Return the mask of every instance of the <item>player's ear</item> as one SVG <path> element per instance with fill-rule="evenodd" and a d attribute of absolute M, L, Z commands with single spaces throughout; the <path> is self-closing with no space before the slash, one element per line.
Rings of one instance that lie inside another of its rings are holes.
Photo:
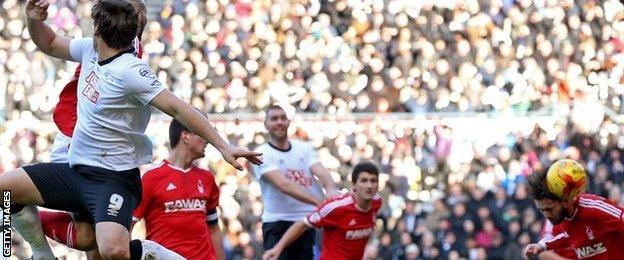
<path fill-rule="evenodd" d="M 181 136 L 181 138 L 184 142 L 186 144 L 190 143 L 190 139 L 191 133 L 187 131 L 182 131 Z"/>

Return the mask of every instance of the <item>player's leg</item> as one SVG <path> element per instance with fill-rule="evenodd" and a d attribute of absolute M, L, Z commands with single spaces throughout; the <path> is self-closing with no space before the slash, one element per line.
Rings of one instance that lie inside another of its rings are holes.
<path fill-rule="evenodd" d="M 147 240 L 131 240 L 129 231 L 131 224 L 132 212 L 140 202 L 141 190 L 141 181 L 138 169 L 120 172 L 116 172 L 94 167 L 82 167 L 78 171 L 82 177 L 86 176 L 83 189 L 83 195 L 92 212 L 96 222 L 95 229 L 98 252 L 102 259 L 185 259 L 176 253 L 165 248 L 157 243 Z"/>
<path fill-rule="evenodd" d="M 101 255 L 103 259 L 141 259 L 136 254 L 132 255 L 130 254 L 137 251 L 130 250 L 129 246 L 130 242 L 130 234 L 127 227 L 118 223 L 109 221 L 97 222 L 95 231 L 99 254 Z"/>
<path fill-rule="evenodd" d="M 29 243 L 32 251 L 32 260 L 41 259 L 55 259 L 54 255 L 45 237 L 40 220 L 39 220 L 37 212 L 37 207 L 33 205 L 26 205 L 18 212 L 11 214 L 12 222 L 12 226 L 18 231 L 25 241 Z"/>
<path fill-rule="evenodd" d="M 142 259 L 148 260 L 151 259 L 156 260 L 160 259 L 164 260 L 173 259 L 171 260 L 182 259 L 186 259 L 175 252 L 170 250 L 159 244 L 153 241 L 149 240 L 132 240 L 129 245 L 132 251 L 133 243 L 136 244 L 140 243 L 141 248 L 142 252 L 141 253 Z"/>
<path fill-rule="evenodd" d="M 46 240 L 41 227 L 41 224 L 37 216 L 37 208 L 32 204 L 43 204 L 43 199 L 39 191 L 24 169 L 20 168 L 15 170 L 3 173 L 0 177 L 0 189 L 5 190 L 11 190 L 11 200 L 12 206 L 11 211 L 12 225 L 30 245 L 33 252 L 33 259 L 54 259 L 54 256 Z"/>
<path fill-rule="evenodd" d="M 22 180 L 22 183 L 28 183 L 27 187 L 19 187 L 13 190 L 15 202 L 18 204 L 34 204 L 53 209 L 62 210 L 81 210 L 79 187 L 75 173 L 67 163 L 40 163 L 23 167 L 22 170 L 17 172 L 15 176 L 19 176 L 27 181 Z M 28 219 L 28 223 L 22 223 L 16 218 L 15 226 L 25 239 L 33 248 L 35 258 L 37 258 L 38 250 L 46 250 L 37 248 L 49 247 L 45 238 L 37 212 L 33 210 L 19 216 L 19 219 Z M 26 198 L 29 196 L 36 196 L 35 200 L 28 201 L 20 200 L 22 198 Z M 0 180 L 4 178 L 11 175 L 10 173 L 0 176 Z M 3 185 L 0 188 L 5 189 Z"/>
<path fill-rule="evenodd" d="M 23 209 L 12 214 L 13 224 L 14 227 L 30 245 L 33 252 L 33 259 L 46 259 L 54 258 L 50 247 L 45 238 L 44 232 L 42 229 L 42 224 L 37 214 L 38 210 L 35 205 L 26 205 Z M 52 160 L 59 163 L 67 162 L 67 151 L 71 139 L 63 134 L 59 133 L 55 138 L 53 146 L 53 150 L 51 156 Z"/>
<path fill-rule="evenodd" d="M 120 224 L 113 222 L 100 222 L 96 224 L 96 234 L 98 246 L 98 252 L 102 259 L 116 259 L 149 260 L 171 260 L 184 259 L 183 257 L 155 242 L 148 240 L 134 240 L 130 241 L 130 234 L 126 227 Z M 92 254 L 91 257 L 97 258 L 97 254 Z"/>
<path fill-rule="evenodd" d="M 40 211 L 39 214 L 45 235 L 54 240 L 71 248 L 83 251 L 89 251 L 97 248 L 94 229 L 92 221 L 87 221 L 83 219 L 75 217 L 75 214 L 63 211 Z M 80 214 L 81 216 L 85 214 Z"/>

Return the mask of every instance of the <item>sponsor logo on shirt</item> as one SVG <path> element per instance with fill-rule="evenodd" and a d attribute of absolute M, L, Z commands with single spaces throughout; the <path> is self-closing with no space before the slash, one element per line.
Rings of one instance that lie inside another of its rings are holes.
<path fill-rule="evenodd" d="M 373 231 L 373 227 L 369 227 L 367 228 L 354 230 L 350 230 L 346 232 L 345 238 L 348 240 L 356 240 L 369 237 Z"/>
<path fill-rule="evenodd" d="M 168 191 L 173 190 L 177 188 L 173 183 L 169 183 L 169 184 L 166 189 Z"/>
<path fill-rule="evenodd" d="M 607 251 L 607 250 L 606 246 L 605 248 L 602 242 L 596 244 L 578 248 L 575 248 L 575 251 L 578 258 L 581 259 L 587 258 L 603 253 Z"/>
<path fill-rule="evenodd" d="M 286 178 L 293 181 L 301 186 L 308 187 L 312 186 L 312 177 L 306 175 L 302 170 L 297 170 L 289 169 L 287 170 L 286 171 Z"/>
<path fill-rule="evenodd" d="M 82 92 L 82 95 L 86 97 L 87 99 L 93 103 L 97 103 L 97 101 L 99 97 L 99 93 L 96 88 L 97 84 L 99 80 L 98 76 L 96 75 L 94 71 L 91 71 L 89 75 L 85 78 L 86 86 Z"/>
<path fill-rule="evenodd" d="M 190 212 L 197 211 L 206 212 L 206 200 L 198 199 L 177 199 L 179 200 L 165 202 L 164 205 L 165 209 L 165 213 L 182 212 Z"/>

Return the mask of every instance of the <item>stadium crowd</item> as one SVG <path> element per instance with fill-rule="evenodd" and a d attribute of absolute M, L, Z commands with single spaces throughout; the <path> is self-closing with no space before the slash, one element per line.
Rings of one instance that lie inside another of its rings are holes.
<path fill-rule="evenodd" d="M 146 55 L 159 77 L 177 94 L 205 112 L 220 113 L 258 112 L 271 103 L 291 104 L 294 111 L 346 115 L 356 112 L 378 112 L 378 116 L 362 121 L 293 121 L 292 134 L 316 145 L 322 162 L 346 189 L 350 167 L 360 160 L 371 159 L 382 168 L 382 191 L 384 205 L 375 236 L 365 254 L 372 259 L 486 259 L 519 259 L 523 246 L 538 240 L 543 223 L 522 183 L 525 175 L 544 170 L 553 160 L 564 156 L 581 161 L 590 174 L 590 191 L 623 203 L 624 161 L 624 127 L 612 120 L 599 118 L 596 127 L 589 127 L 572 114 L 564 120 L 541 122 L 537 120 L 481 121 L 477 118 L 450 120 L 393 120 L 386 112 L 437 112 L 492 111 L 519 115 L 553 105 L 575 106 L 578 101 L 599 102 L 619 112 L 624 112 L 624 7 L 617 1 L 528 1 L 437 1 L 445 3 L 428 4 L 424 1 L 333 0 L 191 1 L 178 0 L 162 2 L 163 9 L 152 13 L 143 41 Z M 21 1 L 7 0 L 0 2 L 0 96 L 0 128 L 0 171 L 38 161 L 47 161 L 56 128 L 48 119 L 63 85 L 68 81 L 76 64 L 62 63 L 36 51 L 26 32 Z M 221 188 L 221 220 L 229 259 L 257 259 L 262 252 L 260 187 L 247 171 L 238 172 L 218 160 L 217 152 L 211 149 L 199 165 L 212 169 Z M 57 0 L 50 11 L 50 23 L 75 36 L 92 34 L 88 17 L 91 1 Z M 218 121 L 217 126 L 231 141 L 252 149 L 264 142 L 261 121 Z M 148 132 L 155 145 L 155 161 L 167 155 L 165 128 L 168 120 L 155 119 Z M 16 235 L 16 254 L 27 256 Z M 63 254 L 78 255 L 59 246 L 54 249 Z M 587 111 L 579 117 L 596 117 Z"/>
<path fill-rule="evenodd" d="M 565 120 L 539 122 L 520 118 L 479 124 L 492 130 L 483 130 L 477 134 L 468 130 L 471 119 L 451 120 L 386 120 L 378 118 L 368 122 L 342 121 L 325 121 L 313 122 L 296 119 L 291 128 L 292 135 L 311 142 L 319 149 L 319 157 L 343 188 L 348 188 L 348 172 L 356 162 L 367 159 L 376 162 L 382 169 L 380 194 L 385 198 L 375 236 L 366 252 L 373 259 L 415 259 L 455 258 L 486 259 L 512 259 L 520 257 L 522 248 L 528 243 L 537 241 L 541 233 L 543 221 L 526 192 L 523 182 L 526 175 L 542 170 L 556 159 L 566 157 L 580 161 L 586 168 L 590 176 L 590 192 L 607 197 L 624 205 L 622 189 L 624 182 L 624 127 L 608 119 L 602 121 L 596 131 L 590 131 L 584 125 Z M 238 172 L 220 160 L 215 149 L 208 149 L 207 157 L 199 161 L 199 165 L 213 170 L 221 189 L 220 212 L 228 255 L 233 259 L 257 259 L 262 253 L 261 221 L 262 205 L 259 185 L 247 171 Z M 10 163 L 25 163 L 45 159 L 53 131 L 46 136 L 37 130 L 10 130 L 24 127 L 27 123 L 11 126 L 1 136 L 3 165 L 10 168 Z M 216 127 L 228 136 L 230 141 L 252 148 L 264 142 L 262 121 L 235 122 L 217 122 Z M 167 120 L 153 120 L 149 132 L 155 144 L 155 157 L 161 160 L 167 153 L 166 135 L 160 130 L 167 126 Z M 503 123 L 507 128 L 492 127 Z"/>

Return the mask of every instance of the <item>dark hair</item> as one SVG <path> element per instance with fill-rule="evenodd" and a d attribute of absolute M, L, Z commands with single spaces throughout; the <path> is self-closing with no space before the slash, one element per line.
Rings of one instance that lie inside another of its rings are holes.
<path fill-rule="evenodd" d="M 170 124 L 169 131 L 169 135 L 170 145 L 171 149 L 174 149 L 178 144 L 179 143 L 182 132 L 186 131 L 189 132 L 189 130 L 183 124 L 178 121 L 174 119 L 173 119 Z"/>
<path fill-rule="evenodd" d="M 273 104 L 275 105 L 271 105 L 265 109 L 265 113 L 267 117 L 268 115 L 270 110 L 279 110 L 286 111 L 279 105 Z"/>
<path fill-rule="evenodd" d="M 544 172 L 537 172 L 528 176 L 526 182 L 527 186 L 527 190 L 530 196 L 534 198 L 535 200 L 539 200 L 548 199 L 556 201 L 562 201 L 556 195 L 549 191 L 547 187 L 546 178 L 547 174 Z"/>
<path fill-rule="evenodd" d="M 376 176 L 380 175 L 379 174 L 379 170 L 377 166 L 371 162 L 365 161 L 357 164 L 354 168 L 351 175 L 351 182 L 356 183 L 359 176 L 362 172 L 367 172 Z"/>
<path fill-rule="evenodd" d="M 134 4 L 126 0 L 99 0 L 92 8 L 91 17 L 94 21 L 95 33 L 100 36 L 109 47 L 116 49 L 122 49 L 130 47 L 134 38 L 136 37 L 139 25 L 139 11 L 136 9 Z"/>
<path fill-rule="evenodd" d="M 139 13 L 141 19 L 139 19 L 139 25 L 137 33 L 137 37 L 140 39 L 145 28 L 147 23 L 147 9 L 146 4 L 144 0 L 130 0 L 130 2 L 134 4 L 135 7 Z"/>

